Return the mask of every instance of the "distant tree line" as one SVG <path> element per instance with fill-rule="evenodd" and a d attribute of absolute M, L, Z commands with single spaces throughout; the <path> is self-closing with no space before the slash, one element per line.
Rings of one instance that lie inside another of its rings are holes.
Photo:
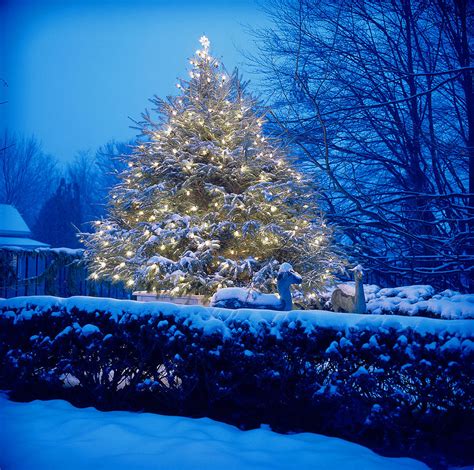
<path fill-rule="evenodd" d="M 90 222 L 99 218 L 104 213 L 109 189 L 116 183 L 117 174 L 122 170 L 123 162 L 116 157 L 131 152 L 129 144 L 111 141 L 99 148 L 96 152 L 86 151 L 79 152 L 67 166 L 61 167 L 55 157 L 44 153 L 38 141 L 34 137 L 22 138 L 5 132 L 0 147 L 0 203 L 10 204 L 16 207 L 25 219 L 32 231 L 35 238 L 56 247 L 76 248 L 80 246 L 76 233 L 88 230 Z"/>
<path fill-rule="evenodd" d="M 473 82 L 474 2 L 465 0 L 275 0 L 266 8 L 272 24 L 255 32 L 261 51 L 251 58 L 257 72 L 265 75 L 265 95 L 271 97 L 274 125 L 283 131 L 306 170 L 313 173 L 315 181 L 323 193 L 324 204 L 329 220 L 339 227 L 341 240 L 350 256 L 368 266 L 379 283 L 420 282 L 468 289 L 474 274 L 474 98 Z"/>

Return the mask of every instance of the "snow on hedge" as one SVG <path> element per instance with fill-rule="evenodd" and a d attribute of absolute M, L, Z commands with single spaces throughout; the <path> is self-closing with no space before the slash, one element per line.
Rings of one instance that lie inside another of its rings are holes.
<path fill-rule="evenodd" d="M 115 321 L 124 322 L 131 318 L 146 315 L 160 315 L 184 318 L 189 326 L 201 329 L 207 334 L 219 333 L 226 337 L 230 335 L 234 320 L 248 321 L 256 335 L 260 329 L 259 325 L 265 324 L 277 328 L 283 323 L 300 322 L 308 332 L 316 328 L 334 329 L 341 331 L 354 329 L 374 331 L 393 328 L 397 331 L 408 329 L 414 330 L 421 334 L 430 334 L 441 335 L 446 333 L 463 337 L 474 337 L 474 323 L 470 320 L 450 320 L 394 315 L 370 315 L 347 313 L 338 313 L 316 310 L 296 310 L 288 312 L 281 312 L 269 310 L 248 309 L 232 310 L 198 306 L 185 306 L 162 302 L 144 302 L 80 296 L 67 298 L 47 296 L 32 296 L 0 300 L 0 316 L 15 316 L 15 322 L 29 319 L 53 307 L 69 312 L 74 309 L 92 312 L 98 311 L 110 313 Z"/>
<path fill-rule="evenodd" d="M 341 439 L 306 433 L 289 435 L 278 434 L 265 429 L 241 431 L 234 427 L 205 418 L 197 419 L 141 413 L 121 412 L 100 412 L 93 408 L 79 409 L 62 400 L 38 401 L 27 403 L 14 403 L 0 396 L 0 465 L 6 469 L 27 470 L 39 469 L 60 470 L 82 470 L 87 468 L 107 470 L 160 468 L 177 470 L 192 469 L 222 470 L 261 469 L 310 469 L 419 470 L 428 469 L 423 463 L 407 458 L 393 458 L 383 457 L 362 446 Z"/>

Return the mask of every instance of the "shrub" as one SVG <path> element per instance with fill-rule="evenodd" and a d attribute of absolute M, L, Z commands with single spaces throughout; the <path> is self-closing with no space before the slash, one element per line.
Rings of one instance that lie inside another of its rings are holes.
<path fill-rule="evenodd" d="M 11 390 L 13 398 L 26 400 L 36 398 L 64 398 L 79 406 L 95 406 L 101 409 L 140 410 L 197 417 L 206 416 L 248 428 L 266 423 L 279 432 L 306 431 L 322 433 L 360 442 L 386 452 L 401 452 L 419 455 L 434 449 L 469 458 L 471 452 L 473 412 L 474 322 L 467 320 L 452 321 L 377 315 L 363 316 L 325 312 L 306 312 L 235 311 L 100 299 L 75 298 L 65 299 L 31 297 L 0 301 L 0 387 Z"/>

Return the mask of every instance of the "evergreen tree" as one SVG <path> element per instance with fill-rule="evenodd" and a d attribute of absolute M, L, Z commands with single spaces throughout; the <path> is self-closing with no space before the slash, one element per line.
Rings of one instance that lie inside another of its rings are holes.
<path fill-rule="evenodd" d="M 79 186 L 75 183 L 67 183 L 63 177 L 56 191 L 44 204 L 41 209 L 33 231 L 36 237 L 41 241 L 48 243 L 54 247 L 63 247 L 74 248 L 79 247 L 77 235 L 77 227 L 79 227 L 82 221 Z"/>
<path fill-rule="evenodd" d="M 263 136 L 264 115 L 258 112 L 258 103 L 246 94 L 236 72 L 230 76 L 216 59 L 209 55 L 209 40 L 201 37 L 202 47 L 191 61 L 190 80 L 178 82 L 180 96 L 154 100 L 159 118 L 155 123 L 147 112 L 143 126 L 144 142 L 137 144 L 132 155 L 128 156 L 128 168 L 120 175 L 120 181 L 111 191 L 107 219 L 96 222 L 96 232 L 84 236 L 93 278 L 111 278 L 135 288 L 181 295 L 189 293 L 211 295 L 220 287 L 252 285 L 266 291 L 271 291 L 280 262 L 290 262 L 304 276 L 303 288 L 308 292 L 329 279 L 333 270 L 342 264 L 331 248 L 331 232 L 318 208 L 314 189 L 304 176 L 291 168 L 278 141 Z"/>

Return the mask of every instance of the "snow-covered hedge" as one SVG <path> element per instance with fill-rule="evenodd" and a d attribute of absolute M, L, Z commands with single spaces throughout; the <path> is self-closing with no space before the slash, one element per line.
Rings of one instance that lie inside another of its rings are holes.
<path fill-rule="evenodd" d="M 474 322 L 467 320 L 445 320 L 415 317 L 346 314 L 317 311 L 294 311 L 285 313 L 247 310 L 234 311 L 202 307 L 78 297 L 63 299 L 51 297 L 27 297 L 0 301 L 0 387 L 12 390 L 17 399 L 65 397 L 75 404 L 210 417 L 248 427 L 265 423 L 280 431 L 303 430 L 323 433 L 368 443 L 373 447 L 391 449 L 425 448 L 450 449 L 457 454 L 468 453 L 474 418 Z"/>

